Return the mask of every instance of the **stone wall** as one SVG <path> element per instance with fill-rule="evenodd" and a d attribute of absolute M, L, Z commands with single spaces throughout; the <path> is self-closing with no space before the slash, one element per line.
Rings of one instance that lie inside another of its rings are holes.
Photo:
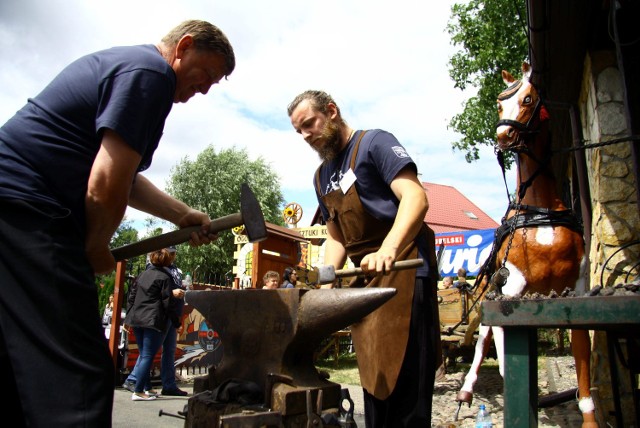
<path fill-rule="evenodd" d="M 640 260 L 640 245 L 631 243 L 640 239 L 640 222 L 635 190 L 638 185 L 635 180 L 630 141 L 586 150 L 586 158 L 592 206 L 592 236 L 590 252 L 590 280 L 591 288 L 599 285 L 610 286 L 625 282 L 625 275 L 620 271 L 627 270 Z M 622 82 L 614 52 L 592 52 L 586 57 L 580 100 L 581 123 L 586 144 L 601 143 L 630 135 L 626 119 Z M 615 427 L 615 420 L 609 413 L 614 410 L 610 380 L 609 358 L 605 333 L 595 332 L 593 336 L 593 345 L 591 373 L 593 386 L 598 388 L 599 403 L 597 403 L 600 425 L 605 421 Z M 621 388 L 623 414 L 626 427 L 634 416 L 628 371 L 618 364 Z"/>

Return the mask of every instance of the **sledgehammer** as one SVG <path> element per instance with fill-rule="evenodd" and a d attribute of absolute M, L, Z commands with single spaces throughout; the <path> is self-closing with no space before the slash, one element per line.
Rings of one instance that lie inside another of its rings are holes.
<path fill-rule="evenodd" d="M 332 283 L 339 278 L 355 276 L 368 276 L 373 277 L 378 274 L 375 272 L 365 273 L 362 268 L 352 268 L 337 270 L 331 265 L 316 267 L 307 273 L 307 284 L 313 286 Z M 410 259 L 393 263 L 391 271 L 403 270 L 421 267 L 424 263 L 423 259 Z"/>
<path fill-rule="evenodd" d="M 210 234 L 244 225 L 244 229 L 250 242 L 258 242 L 267 238 L 266 226 L 263 214 L 259 203 L 247 184 L 242 184 L 240 202 L 240 212 L 212 220 L 209 229 Z M 146 239 L 137 242 L 113 249 L 112 254 L 117 261 L 149 253 L 169 246 L 183 243 L 188 241 L 192 232 L 199 232 L 202 226 L 198 225 L 184 228 Z"/>

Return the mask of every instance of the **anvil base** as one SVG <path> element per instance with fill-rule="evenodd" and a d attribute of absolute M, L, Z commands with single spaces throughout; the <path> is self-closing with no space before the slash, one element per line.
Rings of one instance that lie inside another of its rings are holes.
<path fill-rule="evenodd" d="M 188 400 L 188 410 L 184 428 L 202 428 L 269 427 L 304 428 L 308 426 L 307 398 L 307 391 L 311 391 L 311 411 L 313 419 L 320 414 L 325 415 L 330 414 L 334 416 L 333 420 L 340 419 L 339 401 L 341 397 L 341 387 L 337 384 L 322 388 L 306 388 L 294 387 L 284 384 L 279 384 L 274 387 L 272 409 L 254 405 L 244 406 L 237 403 L 218 403 L 213 399 L 211 391 L 206 391 L 195 395 Z M 321 410 L 317 408 L 319 391 L 322 391 Z M 324 423 L 324 428 L 340 428 L 339 424 L 333 425 Z"/>

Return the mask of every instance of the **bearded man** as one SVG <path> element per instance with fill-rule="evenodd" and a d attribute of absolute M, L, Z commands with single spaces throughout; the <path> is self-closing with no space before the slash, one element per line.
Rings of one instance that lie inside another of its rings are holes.
<path fill-rule="evenodd" d="M 294 128 L 318 154 L 322 162 L 315 175 L 314 186 L 328 233 L 325 249 L 324 261 L 338 269 L 344 266 L 346 257 L 374 277 L 369 280 L 361 278 L 352 282 L 350 287 L 392 287 L 398 289 L 394 298 L 353 326 L 352 333 L 364 395 L 365 421 L 367 427 L 430 427 L 432 394 L 438 359 L 439 324 L 436 297 L 434 235 L 423 222 L 429 204 L 425 192 L 417 176 L 417 167 L 404 148 L 393 135 L 382 130 L 354 130 L 342 118 L 338 105 L 330 95 L 322 91 L 310 90 L 297 96 L 288 107 L 288 114 Z M 391 272 L 393 262 L 417 257 L 427 261 L 422 268 Z"/>

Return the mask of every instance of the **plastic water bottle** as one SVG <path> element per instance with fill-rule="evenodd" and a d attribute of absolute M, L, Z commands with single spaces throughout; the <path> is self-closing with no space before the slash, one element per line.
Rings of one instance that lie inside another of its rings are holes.
<path fill-rule="evenodd" d="M 190 272 L 187 272 L 182 282 L 183 287 L 187 290 L 191 290 L 192 288 L 192 276 L 191 278 Z"/>
<path fill-rule="evenodd" d="M 481 404 L 479 407 L 479 410 L 477 414 L 476 419 L 475 428 L 492 428 L 492 418 L 490 413 L 486 409 L 485 405 Z"/>

